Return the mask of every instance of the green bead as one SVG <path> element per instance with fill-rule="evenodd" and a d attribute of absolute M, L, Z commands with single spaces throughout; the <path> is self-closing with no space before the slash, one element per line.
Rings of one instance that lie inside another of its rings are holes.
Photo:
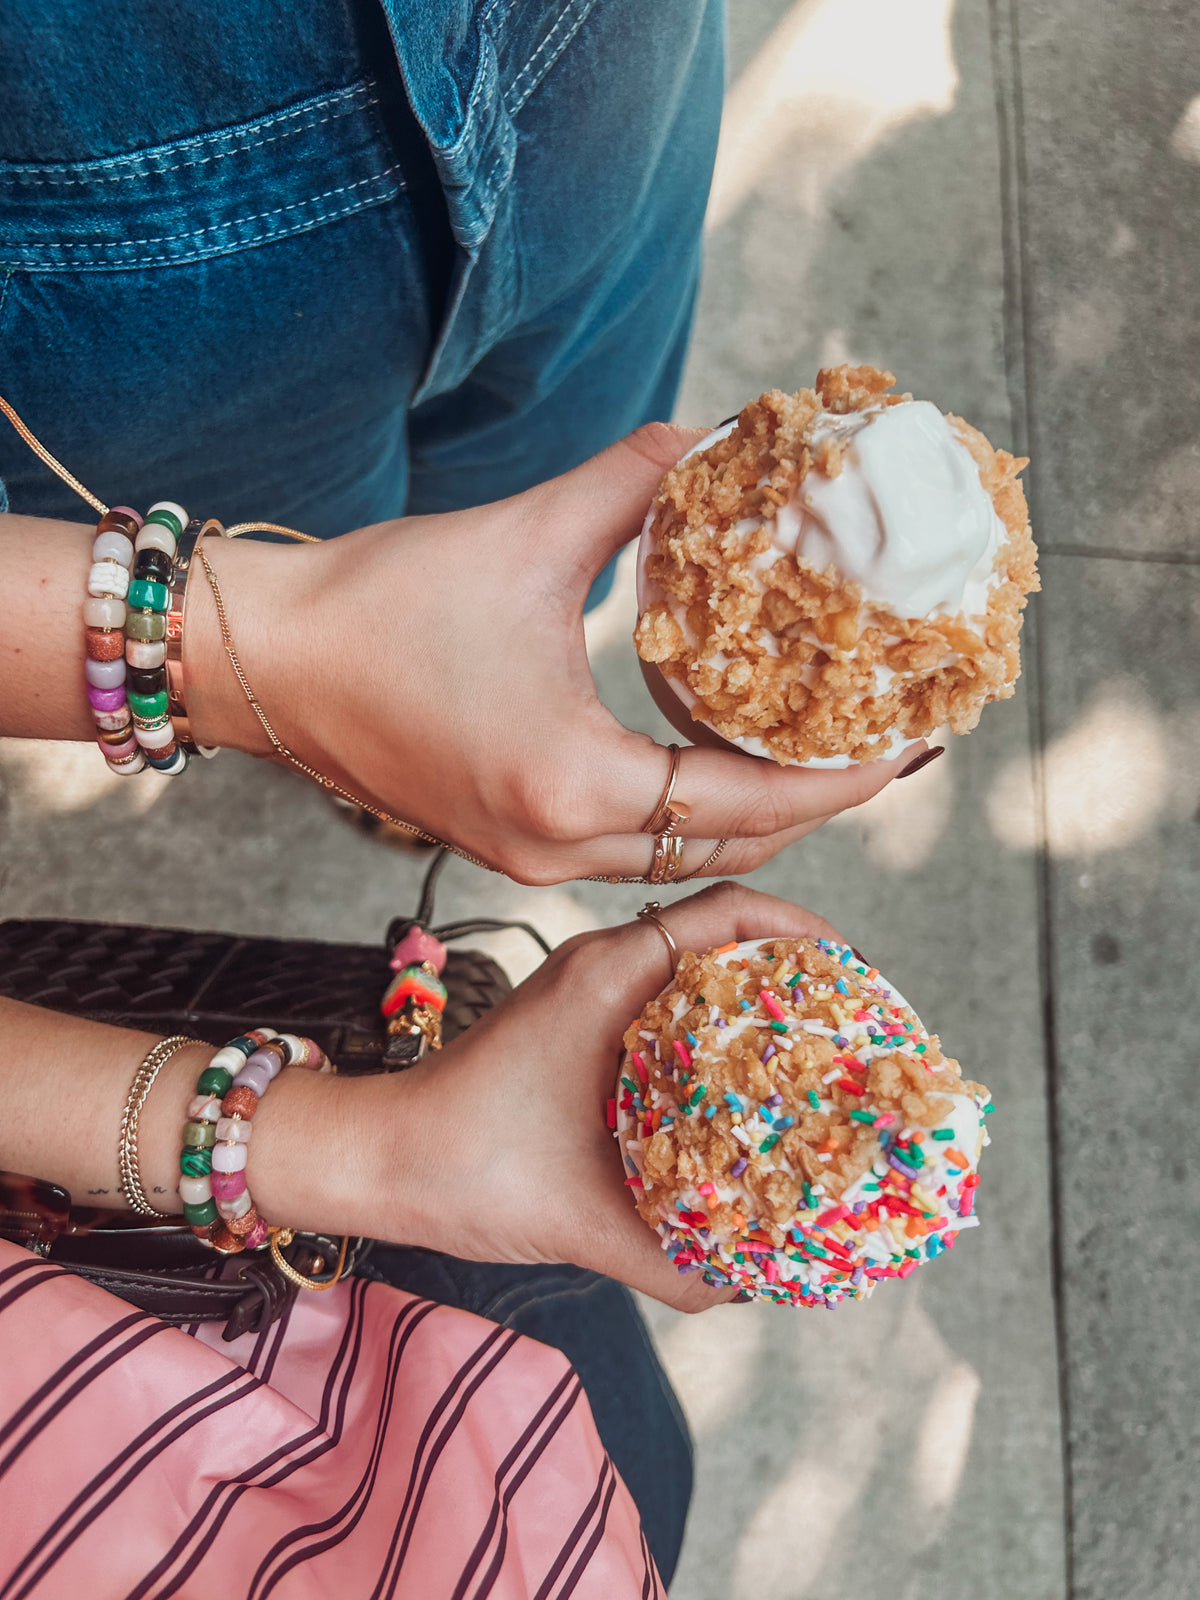
<path fill-rule="evenodd" d="M 182 1208 L 185 1219 L 192 1227 L 207 1225 L 217 1220 L 218 1213 L 215 1201 L 210 1199 L 200 1206 L 184 1204 Z"/>
<path fill-rule="evenodd" d="M 125 634 L 128 639 L 140 642 L 152 642 L 166 639 L 166 616 L 160 612 L 141 612 L 134 610 L 127 613 L 125 625 Z"/>
<path fill-rule="evenodd" d="M 223 1098 L 233 1084 L 233 1077 L 229 1072 L 219 1067 L 209 1067 L 202 1072 L 197 1080 L 196 1093 L 204 1093 Z"/>
<path fill-rule="evenodd" d="M 166 612 L 169 600 L 167 585 L 153 580 L 143 579 L 135 579 L 129 584 L 127 603 L 130 607 L 149 609 L 156 612 Z"/>
<path fill-rule="evenodd" d="M 160 508 L 149 513 L 145 519 L 145 523 L 157 523 L 167 528 L 177 540 L 182 536 L 183 528 L 178 518 L 171 512 Z"/>
<path fill-rule="evenodd" d="M 164 689 L 156 693 L 145 695 L 130 691 L 127 696 L 131 711 L 140 718 L 151 719 L 165 716 L 168 711 L 168 695 Z"/>
<path fill-rule="evenodd" d="M 183 1135 L 183 1142 L 185 1146 L 205 1148 L 215 1145 L 215 1124 L 207 1121 L 190 1121 L 184 1124 Z"/>
<path fill-rule="evenodd" d="M 210 1149 L 186 1148 L 180 1153 L 180 1171 L 183 1176 L 197 1176 L 208 1175 L 212 1169 L 212 1153 Z"/>

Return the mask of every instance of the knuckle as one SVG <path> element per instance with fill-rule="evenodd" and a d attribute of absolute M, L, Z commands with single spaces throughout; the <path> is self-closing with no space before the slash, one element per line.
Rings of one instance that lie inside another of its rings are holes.
<path fill-rule="evenodd" d="M 518 779 L 515 785 L 514 807 L 526 831 L 536 840 L 557 843 L 566 841 L 572 836 L 568 809 L 563 803 L 561 796 L 552 784 L 547 784 L 541 774 L 529 773 Z"/>
<path fill-rule="evenodd" d="M 516 883 L 527 886 L 544 887 L 559 883 L 563 875 L 547 852 L 521 845 L 516 845 L 500 850 L 496 864 L 502 873 Z"/>
<path fill-rule="evenodd" d="M 707 885 L 694 897 L 708 906 L 713 906 L 722 911 L 727 910 L 738 903 L 747 892 L 739 885 L 726 879 Z"/>
<path fill-rule="evenodd" d="M 665 422 L 651 421 L 641 425 L 625 437 L 622 443 L 640 457 L 664 472 L 674 465 L 685 451 L 690 441 L 685 431 Z"/>

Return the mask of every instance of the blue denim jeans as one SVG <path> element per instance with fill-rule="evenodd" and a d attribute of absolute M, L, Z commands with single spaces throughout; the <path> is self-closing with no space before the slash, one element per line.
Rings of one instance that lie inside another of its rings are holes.
<path fill-rule="evenodd" d="M 723 65 L 722 0 L 234 0 L 0 0 L 0 389 L 59 457 L 106 502 L 143 505 L 164 497 L 226 521 L 265 518 L 327 536 L 409 512 L 450 510 L 512 494 L 569 468 L 643 421 L 671 413 L 698 283 L 699 241 L 719 118 Z M 501 1269 L 394 1251 L 379 1258 L 399 1280 L 506 1321 L 565 1350 L 580 1370 L 604 1439 L 633 1489 L 664 1577 L 674 1568 L 691 1479 L 686 1431 L 628 1295 L 575 1269 Z M 0 509 L 79 519 L 83 504 L 0 425 Z"/>
<path fill-rule="evenodd" d="M 697 281 L 700 233 L 719 118 L 723 55 L 721 0 L 379 0 L 243 0 L 215 7 L 200 0 L 0 0 L 0 365 L 4 394 L 103 500 L 141 504 L 168 497 L 222 521 L 264 517 L 326 536 L 407 512 L 447 510 L 500 498 L 569 468 L 647 418 L 669 414 L 678 383 Z M 0 436 L 0 504 L 37 516 L 78 516 L 81 504 L 5 430 Z"/>

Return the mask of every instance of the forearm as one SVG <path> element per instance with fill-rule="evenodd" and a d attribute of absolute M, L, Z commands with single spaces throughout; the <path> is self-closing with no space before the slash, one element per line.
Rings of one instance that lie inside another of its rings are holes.
<path fill-rule="evenodd" d="M 96 735 L 84 688 L 84 627 L 82 614 L 95 531 L 92 525 L 10 515 L 0 515 L 0 587 L 4 595 L 4 624 L 0 631 L 0 735 L 35 739 L 88 740 Z M 305 640 L 308 598 L 319 585 L 313 582 L 322 551 L 244 540 L 206 540 L 205 549 L 219 575 L 238 648 L 251 681 L 276 716 L 287 723 L 293 700 L 291 655 Z M 265 753 L 271 747 L 226 657 L 211 593 L 202 572 L 194 569 L 189 587 L 184 642 L 184 665 L 189 715 L 201 743 Z"/>
<path fill-rule="evenodd" d="M 272 1225 L 420 1241 L 425 1146 L 415 1131 L 426 1122 L 419 1082 L 400 1075 L 350 1081 L 296 1067 L 279 1074 L 256 1112 L 246 1177 L 257 1208 Z M 159 1036 L 116 1028 L 0 998 L 0 1074 L 6 1115 L 0 1125 L 0 1168 L 60 1182 L 78 1204 L 125 1209 L 118 1176 L 118 1139 L 124 1104 L 138 1066 Z M 138 1168 L 145 1193 L 158 1210 L 177 1212 L 181 1132 L 197 1078 L 214 1051 L 211 1045 L 182 1048 L 159 1073 L 142 1110 L 138 1131 Z M 400 1141 L 390 1130 L 404 1130 L 405 1161 L 394 1159 Z"/>

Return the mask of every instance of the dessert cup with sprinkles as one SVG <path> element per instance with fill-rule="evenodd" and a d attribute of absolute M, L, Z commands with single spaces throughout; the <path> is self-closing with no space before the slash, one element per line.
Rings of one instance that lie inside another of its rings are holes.
<path fill-rule="evenodd" d="M 979 1156 L 988 1141 L 984 1119 L 993 1109 L 987 1089 L 965 1078 L 897 991 L 849 948 L 833 941 L 781 938 L 733 944 L 702 954 L 682 954 L 673 981 L 629 1027 L 616 1095 L 607 1108 L 637 1207 L 681 1273 L 700 1271 L 707 1281 L 781 1304 L 817 1307 L 869 1296 L 880 1279 L 901 1278 L 953 1247 L 959 1232 L 974 1227 Z"/>
<path fill-rule="evenodd" d="M 980 431 L 927 401 L 889 393 L 893 375 L 868 366 L 820 371 L 814 389 L 766 392 L 682 459 L 663 479 L 647 519 L 639 546 L 637 646 L 656 699 L 675 726 L 788 766 L 840 767 L 894 756 L 944 726 L 962 734 L 974 727 L 986 702 L 1010 697 L 1020 670 L 1019 635 L 1027 595 L 1039 587 L 1028 510 L 1017 476 L 1027 463 L 993 447 Z"/>

